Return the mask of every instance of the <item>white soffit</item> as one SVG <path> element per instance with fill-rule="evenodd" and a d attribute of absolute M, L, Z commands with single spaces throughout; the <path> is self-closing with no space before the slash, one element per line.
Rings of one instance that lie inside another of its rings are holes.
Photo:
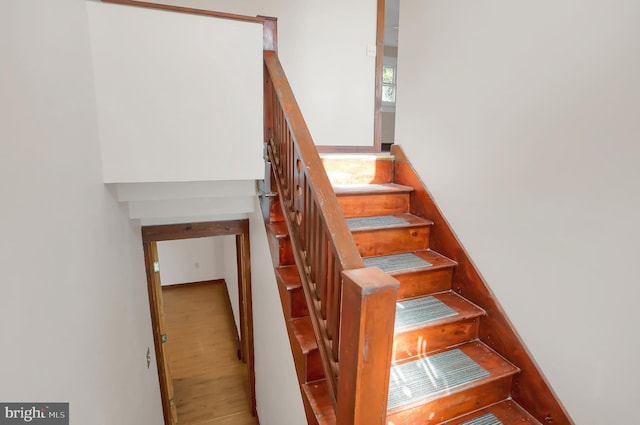
<path fill-rule="evenodd" d="M 255 180 L 235 180 L 223 181 L 219 180 L 217 181 L 185 182 L 141 183 L 120 183 L 116 185 L 117 190 L 118 202 L 167 200 L 176 199 L 205 198 L 248 196 L 253 196 L 257 193 Z"/>
<path fill-rule="evenodd" d="M 129 207 L 129 218 L 134 219 L 163 218 L 195 216 L 230 215 L 233 214 L 246 214 L 254 212 L 254 200 L 255 196 L 246 196 L 242 197 L 229 197 L 207 198 L 169 200 L 143 201 L 133 201 L 128 203 Z"/>

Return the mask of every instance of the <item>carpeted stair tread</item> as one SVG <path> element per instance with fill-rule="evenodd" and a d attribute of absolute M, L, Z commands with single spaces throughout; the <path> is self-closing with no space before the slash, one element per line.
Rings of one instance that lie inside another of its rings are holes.
<path fill-rule="evenodd" d="M 421 356 L 396 365 L 391 368 L 388 405 L 390 411 L 413 407 L 417 404 L 427 403 L 450 395 L 471 387 L 488 383 L 496 379 L 518 373 L 519 369 L 514 366 L 482 343 L 474 341 L 428 356 Z"/>
<path fill-rule="evenodd" d="M 478 317 L 486 314 L 483 310 L 467 300 L 451 291 L 399 301 L 396 304 L 396 310 L 395 329 L 396 333 L 420 327 L 436 325 L 442 323 Z"/>
<path fill-rule="evenodd" d="M 486 414 L 462 423 L 461 425 L 502 425 L 504 424 L 491 413 Z"/>
<path fill-rule="evenodd" d="M 432 295 L 418 298 L 401 301 L 396 303 L 396 314 L 394 327 L 396 331 L 401 329 L 413 327 L 449 317 L 457 315 L 456 311 Z"/>
<path fill-rule="evenodd" d="M 444 423 L 443 425 L 540 425 L 540 422 L 536 420 L 520 406 L 512 400 L 505 400 L 467 415 L 455 419 Z"/>
<path fill-rule="evenodd" d="M 392 409 L 418 401 L 446 393 L 458 387 L 489 376 L 488 372 L 458 348 L 396 365 L 391 368 L 391 373 L 388 403 L 388 408 Z"/>
<path fill-rule="evenodd" d="M 347 218 L 346 220 L 349 227 L 352 231 L 363 231 L 382 228 L 403 227 L 426 226 L 433 225 L 433 222 L 414 215 L 409 213 L 403 213 L 405 214 L 387 215 L 364 217 L 359 217 Z"/>
<path fill-rule="evenodd" d="M 366 267 L 378 267 L 385 272 L 390 273 L 414 269 L 431 267 L 433 264 L 418 256 L 412 253 L 403 253 L 399 254 L 371 257 L 367 257 L 363 259 Z"/>
<path fill-rule="evenodd" d="M 430 249 L 408 253 L 380 256 L 366 257 L 362 259 L 367 267 L 379 267 L 386 272 L 392 274 L 407 272 L 419 269 L 431 269 L 457 266 L 456 262 Z"/>

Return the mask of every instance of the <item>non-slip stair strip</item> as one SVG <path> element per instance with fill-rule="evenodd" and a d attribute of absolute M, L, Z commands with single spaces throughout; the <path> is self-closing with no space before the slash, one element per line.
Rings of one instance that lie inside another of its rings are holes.
<path fill-rule="evenodd" d="M 388 408 L 391 409 L 420 400 L 488 376 L 488 372 L 458 348 L 450 351 L 445 352 L 398 365 L 392 367 L 389 389 Z"/>
<path fill-rule="evenodd" d="M 492 414 L 490 413 L 484 415 L 462 423 L 458 425 L 503 425 L 503 423 Z"/>
<path fill-rule="evenodd" d="M 425 297 L 398 302 L 396 305 L 395 329 L 398 330 L 423 324 L 436 320 L 448 317 L 455 316 L 457 312 L 438 299 L 432 296 Z"/>
<path fill-rule="evenodd" d="M 404 253 L 402 254 L 397 254 L 393 255 L 363 258 L 366 267 L 378 267 L 383 271 L 389 273 L 399 271 L 432 266 L 432 264 L 417 256 L 411 253 Z"/>
<path fill-rule="evenodd" d="M 356 230 L 368 228 L 386 227 L 401 226 L 407 224 L 406 221 L 394 216 L 390 215 L 383 216 L 365 217 L 350 218 L 346 219 L 348 225 L 351 230 Z"/>

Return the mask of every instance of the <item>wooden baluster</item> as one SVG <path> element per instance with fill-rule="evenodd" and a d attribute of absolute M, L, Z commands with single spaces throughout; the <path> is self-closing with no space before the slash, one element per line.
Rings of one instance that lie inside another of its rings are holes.
<path fill-rule="evenodd" d="M 274 119 L 273 96 L 274 96 L 272 83 L 265 64 L 263 73 L 264 77 L 264 105 L 265 105 L 263 113 L 264 121 L 264 141 L 268 141 L 274 137 Z"/>
<path fill-rule="evenodd" d="M 334 283 L 337 287 L 334 291 L 332 303 L 333 307 L 327 321 L 327 332 L 331 337 L 333 342 L 331 356 L 335 361 L 339 361 L 339 337 L 340 331 L 341 309 L 342 308 L 341 303 L 343 287 L 343 278 L 341 269 L 337 263 L 333 273 L 335 274 Z"/>
<path fill-rule="evenodd" d="M 332 339 L 331 326 L 330 324 L 334 317 L 334 312 L 340 307 L 335 305 L 335 292 L 339 290 L 339 275 L 335 271 L 338 266 L 337 260 L 332 249 L 329 250 L 331 257 L 330 267 L 328 270 L 328 284 L 326 298 L 326 320 L 327 336 Z"/>
<path fill-rule="evenodd" d="M 399 282 L 374 266 L 372 268 L 343 271 L 342 321 L 340 335 L 340 373 L 338 383 L 337 406 L 337 423 L 357 425 L 381 425 L 386 423 L 386 414 L 395 311 Z"/>
<path fill-rule="evenodd" d="M 327 309 L 328 289 L 330 282 L 328 270 L 333 267 L 332 262 L 334 258 L 329 254 L 330 248 L 329 243 L 326 237 L 324 230 L 321 233 L 322 242 L 321 255 L 322 260 L 320 270 L 321 276 L 318 280 L 318 286 L 319 284 L 318 292 L 321 303 L 321 310 L 322 318 L 326 320 L 327 314 Z"/>

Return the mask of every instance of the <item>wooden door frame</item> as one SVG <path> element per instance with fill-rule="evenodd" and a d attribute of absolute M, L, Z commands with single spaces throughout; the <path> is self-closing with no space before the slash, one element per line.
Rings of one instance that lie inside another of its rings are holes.
<path fill-rule="evenodd" d="M 236 220 L 147 226 L 142 226 L 141 230 L 144 249 L 151 317 L 162 402 L 165 423 L 169 423 L 170 403 L 166 396 L 164 364 L 165 360 L 162 351 L 162 337 L 159 331 L 159 314 L 155 298 L 153 284 L 153 264 L 158 258 L 152 258 L 154 250 L 150 249 L 150 245 L 160 241 L 165 241 L 231 235 L 236 235 L 236 255 L 237 261 L 240 325 L 240 348 L 241 360 L 247 364 L 248 370 L 250 400 L 250 410 L 256 417 L 255 371 L 252 302 L 250 256 L 249 219 Z"/>
<path fill-rule="evenodd" d="M 382 72 L 384 52 L 384 37 L 385 15 L 385 0 L 377 0 L 376 21 L 376 46 L 375 69 L 375 83 L 374 112 L 374 140 L 373 147 L 375 152 L 381 152 L 382 148 Z"/>

